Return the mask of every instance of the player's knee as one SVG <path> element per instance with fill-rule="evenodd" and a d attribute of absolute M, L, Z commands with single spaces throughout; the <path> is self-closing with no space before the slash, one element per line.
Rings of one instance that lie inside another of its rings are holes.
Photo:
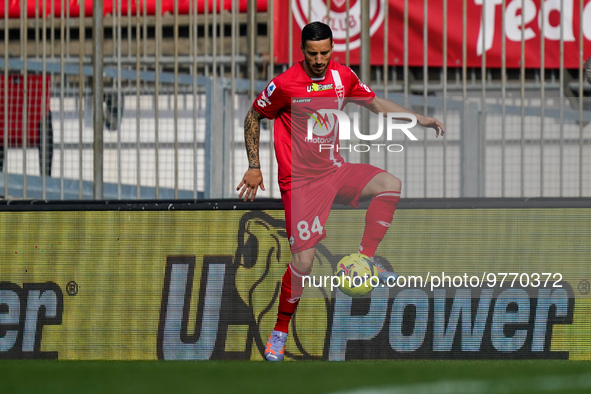
<path fill-rule="evenodd" d="M 398 178 L 394 176 L 392 176 L 393 180 L 392 179 L 392 184 L 393 190 L 400 192 L 402 187 L 402 181 Z"/>
<path fill-rule="evenodd" d="M 293 253 L 292 256 L 292 264 L 299 272 L 304 273 L 310 272 L 312 267 L 313 261 L 315 254 L 315 248 L 312 248 L 301 252 Z"/>
<path fill-rule="evenodd" d="M 395 191 L 399 192 L 401 191 L 402 183 L 400 179 L 393 175 L 389 174 L 386 175 L 388 176 L 384 176 L 382 181 L 381 188 L 382 190 L 379 192 L 386 191 Z"/>
<path fill-rule="evenodd" d="M 307 273 L 311 271 L 313 262 L 310 258 L 310 260 L 306 259 L 293 259 L 292 262 L 293 265 L 297 271 L 303 273 Z"/>

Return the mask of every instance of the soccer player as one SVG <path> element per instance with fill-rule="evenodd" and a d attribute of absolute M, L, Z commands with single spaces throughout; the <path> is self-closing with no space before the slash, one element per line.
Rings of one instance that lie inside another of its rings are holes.
<path fill-rule="evenodd" d="M 360 201 L 372 199 L 366 213 L 365 226 L 358 253 L 364 254 L 377 264 L 381 280 L 395 274 L 386 272 L 374 259 L 375 252 L 392 221 L 394 212 L 400 198 L 401 180 L 386 171 L 368 164 L 345 163 L 338 150 L 338 121 L 317 111 L 323 109 L 342 110 L 346 102 L 353 102 L 366 107 L 374 113 L 405 113 L 414 115 L 420 125 L 435 129 L 436 137 L 445 133 L 442 123 L 433 118 L 416 114 L 390 101 L 377 97 L 373 91 L 361 81 L 352 70 L 331 60 L 333 49 L 332 31 L 328 25 L 314 21 L 302 29 L 301 48 L 304 59 L 273 79 L 258 96 L 245 118 L 244 126 L 245 140 L 249 166 L 237 188 L 240 198 L 253 201 L 259 188 L 265 190 L 259 159 L 260 122 L 262 118 L 274 119 L 275 148 L 278 165 L 278 178 L 285 214 L 287 236 L 290 244 L 292 257 L 282 280 L 276 325 L 269 338 L 264 354 L 267 361 L 283 361 L 289 323 L 303 292 L 302 276 L 310 274 L 317 244 L 327 236 L 324 227 L 334 201 L 356 207 Z M 311 117 L 313 119 L 314 137 L 309 139 L 308 130 Z"/>

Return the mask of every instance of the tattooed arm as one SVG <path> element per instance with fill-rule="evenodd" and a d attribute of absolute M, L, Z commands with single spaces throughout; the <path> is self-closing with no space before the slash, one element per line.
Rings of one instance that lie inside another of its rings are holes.
<path fill-rule="evenodd" d="M 240 190 L 239 197 L 244 199 L 244 202 L 248 200 L 253 201 L 255 197 L 259 187 L 265 192 L 262 173 L 260 169 L 259 151 L 260 129 L 260 123 L 262 116 L 255 109 L 251 107 L 244 121 L 244 130 L 245 142 L 249 167 L 245 173 L 242 180 L 236 190 Z"/>
<path fill-rule="evenodd" d="M 244 135 L 246 147 L 249 166 L 249 169 L 260 169 L 259 152 L 260 128 L 260 123 L 262 116 L 255 109 L 251 107 L 244 121 Z"/>

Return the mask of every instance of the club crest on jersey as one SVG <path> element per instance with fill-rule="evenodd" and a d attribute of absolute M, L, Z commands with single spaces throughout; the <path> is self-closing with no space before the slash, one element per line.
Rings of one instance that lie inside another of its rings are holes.
<path fill-rule="evenodd" d="M 333 89 L 334 87 L 335 86 L 331 83 L 332 84 L 321 84 L 313 83 L 309 86 L 307 86 L 307 92 L 315 92 Z"/>

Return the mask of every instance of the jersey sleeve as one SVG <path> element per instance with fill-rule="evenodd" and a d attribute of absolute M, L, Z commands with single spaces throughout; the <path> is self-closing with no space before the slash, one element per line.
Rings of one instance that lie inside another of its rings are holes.
<path fill-rule="evenodd" d="M 365 84 L 360 80 L 355 72 L 349 68 L 350 74 L 351 74 L 349 91 L 347 95 L 348 101 L 356 103 L 360 105 L 368 105 L 372 102 L 376 95 L 370 87 Z"/>
<path fill-rule="evenodd" d="M 257 97 L 254 101 L 252 107 L 263 116 L 269 119 L 275 118 L 278 112 L 284 107 L 285 103 L 284 96 L 280 87 L 278 79 L 273 79 L 267 86 Z"/>

